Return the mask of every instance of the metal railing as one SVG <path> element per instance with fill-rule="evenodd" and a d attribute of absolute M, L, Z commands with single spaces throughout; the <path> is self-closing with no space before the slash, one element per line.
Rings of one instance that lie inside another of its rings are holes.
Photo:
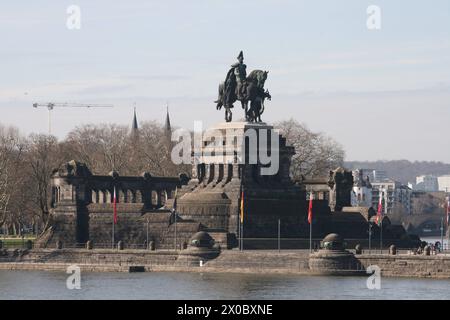
<path fill-rule="evenodd" d="M 236 246 L 240 243 L 243 244 L 242 250 L 252 250 L 295 251 L 302 251 L 309 250 L 310 244 L 309 239 L 299 238 L 244 238 L 242 242 L 237 239 Z M 144 243 L 140 244 L 122 242 L 122 248 L 121 250 L 116 242 L 113 247 L 112 242 L 106 243 L 98 243 L 92 242 L 92 250 L 113 250 L 118 251 L 125 250 L 160 251 L 178 251 L 183 250 L 183 244 L 179 242 L 176 250 L 174 244 L 162 244 L 158 242 L 154 242 L 154 250 L 151 250 L 150 246 Z M 362 254 L 389 254 L 389 248 L 392 243 L 389 239 L 383 240 L 383 246 L 381 249 L 379 241 L 373 241 L 369 250 L 366 239 L 349 239 L 344 241 L 346 249 L 351 252 L 356 253 L 355 247 L 355 243 L 362 244 Z M 9 250 L 17 249 L 22 250 L 35 248 L 34 241 L 26 239 L 15 239 L 15 241 L 5 241 L 0 238 L 0 250 L 4 249 Z M 423 254 L 424 250 L 418 250 L 418 247 L 402 247 L 397 245 L 397 254 L 401 254 L 418 255 Z M 86 243 L 62 243 L 60 249 L 87 249 Z M 441 250 L 431 250 L 431 255 L 446 254 L 450 254 L 450 248 L 446 242 Z M 312 238 L 312 251 L 319 251 L 322 239 L 316 238 Z M 45 248 L 47 249 L 57 249 L 57 244 L 53 243 Z M 222 249 L 226 246 L 222 244 Z"/>

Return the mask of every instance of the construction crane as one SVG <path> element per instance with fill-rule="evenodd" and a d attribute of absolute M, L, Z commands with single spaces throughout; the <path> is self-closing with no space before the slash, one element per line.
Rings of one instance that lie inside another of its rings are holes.
<path fill-rule="evenodd" d="M 113 106 L 114 105 L 104 104 L 106 105 L 100 104 L 92 104 L 70 103 L 63 103 L 51 102 L 48 102 L 44 103 L 33 103 L 33 107 L 36 108 L 40 107 L 44 107 L 48 109 L 48 131 L 50 136 L 51 134 L 51 111 L 55 108 L 59 107 L 66 108 L 112 108 Z"/>

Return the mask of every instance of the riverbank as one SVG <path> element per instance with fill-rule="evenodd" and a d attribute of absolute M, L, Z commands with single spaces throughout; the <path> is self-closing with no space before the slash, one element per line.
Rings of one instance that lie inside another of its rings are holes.
<path fill-rule="evenodd" d="M 162 272 L 166 271 L 179 272 L 258 273 L 301 274 L 306 274 L 310 273 L 308 265 L 309 250 L 287 251 L 246 251 L 226 250 L 221 252 L 214 258 L 202 253 L 190 254 L 185 251 L 162 251 L 128 250 L 98 249 L 89 250 L 83 249 L 34 249 L 22 251 L 10 252 L 8 256 L 0 257 L 0 269 L 7 270 L 32 270 L 65 271 L 68 266 L 76 264 L 83 270 L 94 272 L 130 272 L 130 268 L 140 267 L 144 272 Z"/>
<path fill-rule="evenodd" d="M 356 269 L 330 273 L 324 272 L 311 271 L 309 267 L 309 250 L 294 250 L 290 251 L 260 250 L 248 251 L 224 250 L 212 258 L 210 252 L 190 254 L 185 251 L 148 251 L 144 250 L 82 249 L 35 249 L 31 250 L 20 250 L 10 251 L 0 257 L 0 270 L 17 270 L 66 271 L 68 266 L 76 264 L 85 272 L 162 272 L 242 273 L 316 275 L 335 274 L 343 275 L 358 272 L 362 275 L 369 265 L 379 265 L 383 276 L 394 277 L 437 278 L 450 279 L 450 255 L 421 256 L 401 254 L 397 255 L 379 254 L 363 254 L 354 256 L 358 263 Z"/>

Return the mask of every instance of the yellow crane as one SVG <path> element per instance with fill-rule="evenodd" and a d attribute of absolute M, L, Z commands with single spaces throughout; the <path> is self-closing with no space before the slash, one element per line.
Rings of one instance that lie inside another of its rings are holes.
<path fill-rule="evenodd" d="M 40 107 L 44 107 L 48 109 L 48 126 L 49 136 L 51 133 L 51 111 L 55 108 L 61 108 L 59 107 L 66 108 L 112 108 L 113 106 L 114 105 L 106 104 L 92 104 L 74 103 L 70 103 L 66 102 L 62 103 L 54 102 L 47 102 L 43 103 L 35 102 L 37 103 L 33 103 L 33 107 L 36 108 Z"/>

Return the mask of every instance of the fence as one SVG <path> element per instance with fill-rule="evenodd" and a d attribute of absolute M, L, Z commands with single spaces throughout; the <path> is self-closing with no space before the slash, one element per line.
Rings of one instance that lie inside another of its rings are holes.
<path fill-rule="evenodd" d="M 246 250 L 278 250 L 282 251 L 293 250 L 309 250 L 310 246 L 310 240 L 303 238 L 246 238 L 237 240 L 236 246 L 242 245 L 241 249 Z M 403 246 L 398 242 L 388 239 L 383 240 L 383 246 L 381 249 L 379 239 L 372 241 L 370 248 L 367 239 L 346 239 L 343 244 L 348 250 L 354 253 L 356 244 L 361 244 L 363 254 L 388 254 L 390 245 L 395 243 L 398 254 L 416 254 L 419 247 Z M 92 249 L 137 250 L 151 250 L 178 251 L 184 249 L 187 244 L 180 241 L 177 245 L 177 249 L 175 249 L 174 244 L 167 244 L 161 245 L 157 243 L 149 244 L 144 243 L 140 244 L 121 242 L 120 247 L 118 242 L 113 246 L 111 242 L 107 243 L 90 243 Z M 30 249 L 34 248 L 34 241 L 26 238 L 11 238 L 9 239 L 0 239 L 0 249 Z M 63 249 L 87 249 L 87 243 L 61 243 L 59 248 Z M 450 247 L 445 241 L 443 248 L 433 248 L 433 244 L 430 243 L 432 254 L 439 253 L 450 254 Z M 311 244 L 313 251 L 317 251 L 320 247 L 322 239 L 317 238 L 313 238 Z M 54 249 L 58 248 L 58 244 L 56 242 L 47 248 Z"/>

